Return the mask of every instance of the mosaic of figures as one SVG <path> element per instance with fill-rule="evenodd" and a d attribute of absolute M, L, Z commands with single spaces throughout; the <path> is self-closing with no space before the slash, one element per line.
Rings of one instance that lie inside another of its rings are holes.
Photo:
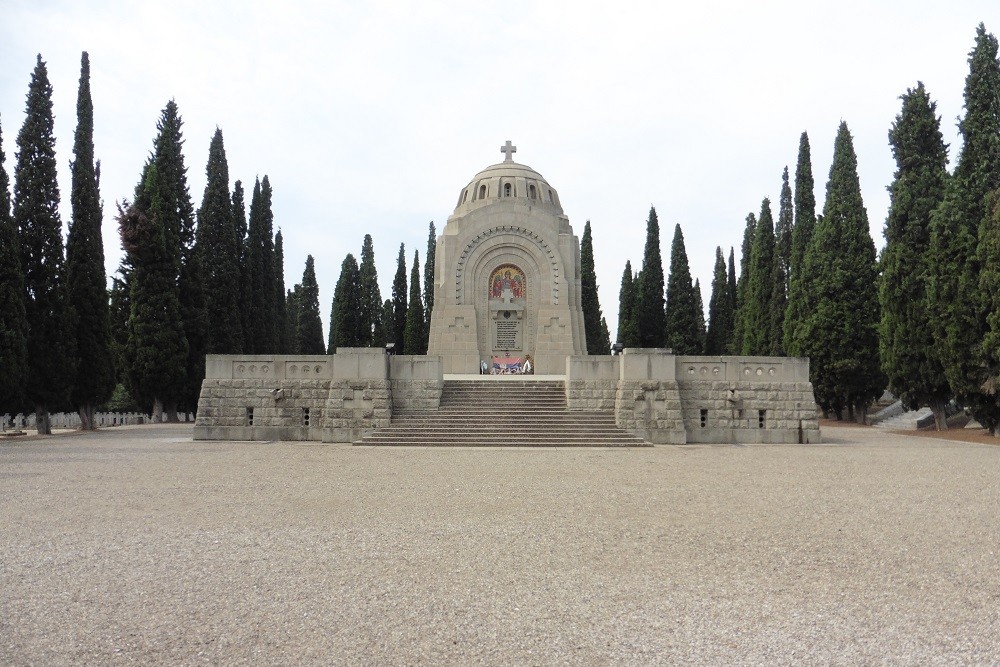
<path fill-rule="evenodd" d="M 503 299 L 508 290 L 512 298 L 524 300 L 526 292 L 526 281 L 524 272 L 513 264 L 505 264 L 495 269 L 490 279 L 489 299 Z"/>

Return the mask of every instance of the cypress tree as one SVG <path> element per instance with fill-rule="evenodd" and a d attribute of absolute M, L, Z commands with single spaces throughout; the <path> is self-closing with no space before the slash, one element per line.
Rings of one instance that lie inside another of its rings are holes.
<path fill-rule="evenodd" d="M 245 339 L 246 351 L 253 354 L 276 354 L 281 346 L 276 313 L 280 304 L 276 303 L 273 234 L 273 214 L 271 209 L 272 191 L 266 174 L 262 181 L 257 181 L 254 187 L 246 247 L 246 270 L 249 280 L 249 321 L 254 324 Z"/>
<path fill-rule="evenodd" d="M 746 218 L 741 250 L 741 260 L 739 276 L 736 282 L 736 293 L 734 315 L 734 331 L 732 341 L 732 353 L 737 354 L 743 354 L 745 340 L 747 335 L 746 330 L 746 293 L 748 289 L 751 263 L 751 251 L 757 223 L 755 215 L 751 212 Z"/>
<path fill-rule="evenodd" d="M 1000 68 L 997 39 L 980 24 L 977 29 L 975 45 L 969 57 L 970 70 L 964 89 L 966 116 L 958 124 L 964 143 L 953 176 L 949 181 L 944 199 L 932 216 L 930 276 L 928 290 L 933 312 L 937 315 L 934 335 L 950 387 L 984 427 L 996 430 L 1000 424 L 1000 410 L 995 397 L 983 392 L 990 359 L 996 351 L 984 349 L 983 342 L 988 326 L 988 305 L 993 295 L 980 293 L 982 282 L 980 257 L 989 257 L 991 217 L 987 202 L 1000 186 Z M 984 247 L 979 251 L 980 237 Z M 988 276 L 984 284 L 992 284 Z"/>
<path fill-rule="evenodd" d="M 702 354 L 705 346 L 707 334 L 707 329 L 705 317 L 704 303 L 700 284 L 700 280 L 696 278 L 693 287 L 697 309 L 698 347 L 696 354 Z"/>
<path fill-rule="evenodd" d="M 983 396 L 979 413 L 986 416 L 987 426 L 995 436 L 1000 436 L 1000 419 L 990 417 L 1000 410 L 1000 191 L 995 191 L 992 197 L 991 211 L 980 230 L 977 252 L 979 261 L 982 268 L 979 285 L 980 293 L 984 295 L 984 307 L 987 314 L 986 330 L 981 348 L 981 358 L 985 379 L 980 388 Z"/>
<path fill-rule="evenodd" d="M 280 228 L 276 233 L 274 239 L 274 296 L 276 327 L 278 338 L 278 354 L 290 354 L 290 348 L 292 337 L 289 330 L 288 322 L 286 296 L 284 277 L 284 263 L 283 240 Z"/>
<path fill-rule="evenodd" d="M 11 215 L 9 179 L 4 166 L 5 157 L 2 144 L 2 132 L 0 132 L 0 413 L 19 412 L 23 398 L 23 388 L 28 374 L 27 341 L 28 328 L 25 310 L 25 284 L 19 252 L 18 230 Z"/>
<path fill-rule="evenodd" d="M 795 347 L 795 330 L 811 309 L 802 287 L 801 278 L 803 261 L 816 224 L 814 185 L 811 166 L 810 147 L 807 132 L 802 132 L 800 139 L 795 178 L 794 213 L 788 281 L 788 298 L 783 325 L 783 341 L 785 350 L 791 355 L 800 355 L 801 351 Z"/>
<path fill-rule="evenodd" d="M 425 354 L 426 350 L 424 346 L 426 341 L 426 336 L 424 330 L 424 311 L 420 291 L 420 282 L 419 259 L 418 251 L 415 250 L 413 267 L 411 271 L 409 299 L 404 332 L 404 353 L 416 355 Z"/>
<path fill-rule="evenodd" d="M 585 223 L 581 246 L 581 298 L 588 355 L 607 354 L 610 347 L 610 341 L 603 336 L 602 324 L 603 318 L 599 301 L 590 220 Z"/>
<path fill-rule="evenodd" d="M 710 299 L 708 328 L 706 337 L 705 354 L 712 355 L 723 355 L 728 353 L 733 324 L 733 316 L 732 303 L 729 291 L 726 262 L 721 247 L 717 247 L 712 286 L 712 293 Z"/>
<path fill-rule="evenodd" d="M 407 308 L 407 281 L 404 250 L 404 245 L 401 243 L 397 261 L 397 268 L 392 287 L 393 316 L 392 337 L 390 342 L 394 342 L 396 354 L 402 353 L 404 349 Z"/>
<path fill-rule="evenodd" d="M 792 192 L 789 183 L 789 174 L 787 166 L 783 169 L 779 208 L 779 214 L 775 229 L 775 248 L 771 282 L 772 287 L 769 332 L 769 347 L 765 353 L 774 356 L 781 356 L 785 354 L 784 333 L 784 322 L 787 307 L 792 246 L 792 233 L 794 222 L 794 209 Z"/>
<path fill-rule="evenodd" d="M 727 271 L 727 287 L 729 295 L 733 320 L 733 327 L 735 327 L 735 322 L 737 302 L 737 282 L 734 257 L 734 250 L 731 245 L 728 258 Z M 730 344 L 732 337 L 732 332 L 730 332 Z"/>
<path fill-rule="evenodd" d="M 175 102 L 171 99 L 160 114 L 153 150 L 137 186 L 134 201 L 143 201 L 146 184 L 146 169 L 154 163 L 157 171 L 156 184 L 161 205 L 159 224 L 163 227 L 166 249 L 170 255 L 188 351 L 185 386 L 180 402 L 186 410 L 196 410 L 204 369 L 206 314 L 204 277 L 200 255 L 196 247 L 195 220 L 194 207 L 187 184 L 183 150 L 182 120 Z M 131 274 L 127 271 L 120 273 L 124 279 Z M 124 312 L 131 312 L 128 306 Z"/>
<path fill-rule="evenodd" d="M 300 298 L 302 290 L 301 284 L 295 284 L 293 288 L 287 291 L 285 300 L 286 312 L 286 334 L 289 341 L 286 353 L 292 355 L 300 353 L 300 328 L 299 324 L 300 320 Z"/>
<path fill-rule="evenodd" d="M 430 332 L 430 324 L 434 301 L 434 289 L 436 250 L 436 230 L 433 220 L 429 224 L 427 251 L 425 256 L 423 296 L 425 312 L 426 312 L 424 326 L 425 336 L 429 336 Z M 425 351 L 427 347 L 427 341 L 424 342 Z"/>
<path fill-rule="evenodd" d="M 201 206 L 198 212 L 198 238 L 205 276 L 206 314 L 206 354 L 240 354 L 243 349 L 243 342 L 239 292 L 240 274 L 239 262 L 240 248 L 229 188 L 229 173 L 222 132 L 217 128 L 211 142 L 206 170 L 207 182 Z"/>
<path fill-rule="evenodd" d="M 635 279 L 630 262 L 627 260 L 623 274 L 619 297 L 619 318 L 617 332 L 617 342 L 624 347 L 637 348 L 640 344 L 635 319 L 636 297 Z"/>
<path fill-rule="evenodd" d="M 319 290 L 315 272 L 313 255 L 307 255 L 302 281 L 299 287 L 299 292 L 296 296 L 298 348 L 296 353 L 304 355 L 321 355 L 325 353 L 326 347 L 323 342 L 323 333 L 319 307 Z"/>
<path fill-rule="evenodd" d="M 131 312 L 130 286 L 133 271 L 128 253 L 123 252 L 117 271 L 112 277 L 112 285 L 109 291 L 109 312 L 113 354 L 116 373 L 116 384 L 115 393 L 129 393 L 129 383 L 127 373 L 129 366 L 129 361 L 127 355 L 128 331 L 128 322 Z"/>
<path fill-rule="evenodd" d="M 362 318 L 362 303 L 367 297 L 360 288 L 361 273 L 357 262 L 352 254 L 348 254 L 342 264 L 341 272 L 335 290 L 332 308 L 328 354 L 334 354 L 338 348 L 362 347 L 371 334 L 363 329 L 365 324 Z"/>
<path fill-rule="evenodd" d="M 69 399 L 68 392 L 74 373 L 73 338 L 70 334 L 74 317 L 68 299 L 65 270 L 64 250 L 60 217 L 51 96 L 52 92 L 45 64 L 39 55 L 30 82 L 26 108 L 26 117 L 17 138 L 18 149 L 13 200 L 13 217 L 17 226 L 21 252 L 20 261 L 25 278 L 25 312 L 30 334 L 27 341 L 29 370 L 26 383 L 26 396 L 35 408 L 37 428 L 40 434 L 50 434 L 49 408 L 63 408 Z"/>
<path fill-rule="evenodd" d="M 381 329 L 382 303 L 374 257 L 373 242 L 370 235 L 366 234 L 363 241 L 358 287 L 360 292 L 359 311 L 359 322 L 360 338 L 356 345 L 371 347 L 381 347 L 385 343 L 376 339 L 376 332 Z"/>
<path fill-rule="evenodd" d="M 822 219 L 817 224 L 803 263 L 803 287 L 813 310 L 796 330 L 795 344 L 810 360 L 810 375 L 817 401 L 824 410 L 833 409 L 840 418 L 845 407 L 860 421 L 864 422 L 866 409 L 884 391 L 885 379 L 879 365 L 877 328 L 879 320 L 876 286 L 877 274 L 875 251 L 861 194 L 852 139 L 846 124 L 842 121 L 837 135 Z"/>
<path fill-rule="evenodd" d="M 167 246 L 168 233 L 161 221 L 166 217 L 157 182 L 158 170 L 154 163 L 146 168 L 146 187 L 140 199 L 119 209 L 118 219 L 122 244 L 129 257 L 133 270 L 129 281 L 131 306 L 126 342 L 127 376 L 131 395 L 145 405 L 151 405 L 154 422 L 162 421 L 164 411 L 168 421 L 177 421 L 177 405 L 184 391 L 188 349 L 180 314 L 181 310 L 176 288 L 174 254 Z"/>
<path fill-rule="evenodd" d="M 95 164 L 93 134 L 94 130 L 93 107 L 90 90 L 90 68 L 88 53 L 83 51 L 77 106 L 78 121 L 74 145 L 74 160 L 71 165 L 72 181 L 71 197 L 73 217 L 67 241 L 67 280 L 70 300 L 76 313 L 75 326 L 76 374 L 71 393 L 72 402 L 78 409 L 83 430 L 95 430 L 93 419 L 95 408 L 109 399 L 115 386 L 114 360 L 112 352 L 106 278 L 104 266 L 104 250 L 101 228 L 103 215 L 98 186 L 97 168 Z"/>
<path fill-rule="evenodd" d="M 699 312 L 699 296 L 695 292 L 692 280 L 681 227 L 676 224 L 671 247 L 670 267 L 666 292 L 665 344 L 677 355 L 700 354 L 704 345 L 703 312 Z"/>
<path fill-rule="evenodd" d="M 241 180 L 236 180 L 233 185 L 232 200 L 232 212 L 236 233 L 238 252 L 239 279 L 238 300 L 241 335 L 244 342 L 243 352 L 249 354 L 256 354 L 254 326 L 251 316 L 252 290 L 251 268 L 248 260 L 250 251 L 249 247 L 248 228 L 244 188 Z M 259 179 L 251 196 L 251 217 L 253 213 L 254 204 L 259 196 Z"/>
<path fill-rule="evenodd" d="M 388 342 L 393 342 L 394 312 L 393 303 L 391 299 L 385 299 L 382 308 L 382 314 L 380 320 L 380 327 L 376 334 L 376 344 L 380 346 L 385 346 Z"/>
<path fill-rule="evenodd" d="M 891 390 L 912 409 L 926 404 L 933 410 L 938 429 L 947 428 L 945 410 L 951 392 L 934 343 L 931 316 L 926 290 L 931 214 L 943 199 L 947 181 L 947 151 L 940 128 L 940 120 L 935 113 L 936 106 L 921 83 L 909 90 L 902 97 L 902 108 L 888 135 L 897 167 L 890 190 L 891 203 L 884 231 L 886 243 L 881 259 L 879 298 L 881 308 L 880 341 L 881 362 Z"/>
<path fill-rule="evenodd" d="M 773 222 L 769 199 L 765 198 L 762 203 L 760 216 L 755 227 L 750 253 L 749 269 L 746 288 L 743 294 L 742 316 L 743 326 L 743 335 L 741 353 L 745 355 L 766 355 L 770 351 L 774 334 L 771 328 L 772 319 L 773 269 L 775 261 L 775 240 Z"/>
<path fill-rule="evenodd" d="M 650 348 L 660 348 L 665 346 L 666 320 L 664 293 L 664 278 L 659 241 L 659 227 L 655 208 L 651 207 L 647 223 L 647 234 L 642 268 L 639 273 L 635 288 L 636 294 L 634 317 L 641 347 Z"/>

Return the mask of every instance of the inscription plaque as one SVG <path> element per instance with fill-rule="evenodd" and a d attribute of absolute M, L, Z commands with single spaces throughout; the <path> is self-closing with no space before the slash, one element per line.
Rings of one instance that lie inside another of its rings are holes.
<path fill-rule="evenodd" d="M 499 350 L 521 350 L 521 321 L 512 320 L 497 320 L 495 323 L 495 344 L 494 349 Z"/>

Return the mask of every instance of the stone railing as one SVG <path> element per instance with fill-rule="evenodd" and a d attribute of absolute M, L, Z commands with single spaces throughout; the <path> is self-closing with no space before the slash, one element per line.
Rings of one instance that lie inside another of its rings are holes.
<path fill-rule="evenodd" d="M 95 424 L 98 428 L 152 423 L 151 416 L 140 413 L 108 412 L 99 412 L 94 415 Z M 34 412 L 25 414 L 21 413 L 16 415 L 4 414 L 0 415 L 0 432 L 19 431 L 27 429 L 36 430 L 36 416 Z M 63 412 L 61 413 L 50 413 L 50 427 L 56 429 L 80 429 L 81 422 L 78 412 Z M 183 421 L 193 421 L 194 414 L 182 414 L 178 416 Z"/>

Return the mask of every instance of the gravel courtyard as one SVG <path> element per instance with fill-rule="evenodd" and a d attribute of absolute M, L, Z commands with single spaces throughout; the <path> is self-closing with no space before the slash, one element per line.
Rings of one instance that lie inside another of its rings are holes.
<path fill-rule="evenodd" d="M 1000 446 L 918 438 L 859 428 L 825 428 L 823 446 L 665 446 L 635 450 L 381 449 L 307 443 L 192 442 L 190 426 L 140 426 L 36 439 L 0 439 L 0 664 L 734 664 L 1000 664 Z"/>

